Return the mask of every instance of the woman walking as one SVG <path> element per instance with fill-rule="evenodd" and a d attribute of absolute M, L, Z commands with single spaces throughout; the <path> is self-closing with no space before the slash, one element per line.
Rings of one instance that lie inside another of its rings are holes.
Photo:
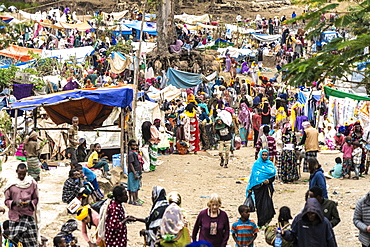
<path fill-rule="evenodd" d="M 282 180 L 284 183 L 288 182 L 292 182 L 298 180 L 299 178 L 297 166 L 297 160 L 295 156 L 295 147 L 297 144 L 296 136 L 295 135 L 292 131 L 292 127 L 290 123 L 285 123 L 283 128 L 282 135 L 283 149 L 281 159 L 281 176 Z"/>
<path fill-rule="evenodd" d="M 246 193 L 247 197 L 252 193 L 254 193 L 255 201 L 257 212 L 258 222 L 257 226 L 261 227 L 269 223 L 274 216 L 275 215 L 275 211 L 272 199 L 272 197 L 274 190 L 272 183 L 274 182 L 276 174 L 276 169 L 274 165 L 270 160 L 268 151 L 264 149 L 259 152 L 259 157 L 253 165 Z"/>
<path fill-rule="evenodd" d="M 38 144 L 37 140 L 38 134 L 34 131 L 25 139 L 24 143 L 24 147 L 26 151 L 27 159 L 28 174 L 32 177 L 33 177 L 35 181 L 40 181 L 40 162 L 38 158 Z"/>

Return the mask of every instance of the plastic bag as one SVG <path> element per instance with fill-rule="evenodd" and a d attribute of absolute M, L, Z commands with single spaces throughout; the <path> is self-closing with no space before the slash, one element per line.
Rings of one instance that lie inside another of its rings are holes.
<path fill-rule="evenodd" d="M 249 212 L 255 212 L 255 204 L 253 199 L 251 195 L 251 194 L 250 192 L 246 199 L 244 203 L 244 205 L 248 206 L 249 208 Z"/>

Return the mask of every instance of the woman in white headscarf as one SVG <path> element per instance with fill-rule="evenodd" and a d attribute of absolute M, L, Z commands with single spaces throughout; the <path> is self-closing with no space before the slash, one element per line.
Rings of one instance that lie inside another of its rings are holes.
<path fill-rule="evenodd" d="M 327 124 L 327 125 L 324 131 L 325 137 L 325 143 L 329 149 L 334 150 L 335 148 L 335 140 L 334 138 L 336 134 L 336 132 L 332 124 Z"/>

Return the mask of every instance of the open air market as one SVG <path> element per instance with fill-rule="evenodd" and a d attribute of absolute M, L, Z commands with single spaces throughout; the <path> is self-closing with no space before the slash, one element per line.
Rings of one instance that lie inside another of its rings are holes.
<path fill-rule="evenodd" d="M 369 17 L 370 1 L 327 1 L 323 0 L 227 2 L 221 0 L 192 2 L 171 0 L 104 3 L 74 1 L 70 4 L 40 0 L 32 2 L 4 2 L 0 6 L 0 97 L 2 104 L 0 114 L 0 243 L 6 247 L 105 247 L 149 246 L 154 247 L 259 247 L 264 246 L 303 247 L 370 246 L 370 90 Z"/>

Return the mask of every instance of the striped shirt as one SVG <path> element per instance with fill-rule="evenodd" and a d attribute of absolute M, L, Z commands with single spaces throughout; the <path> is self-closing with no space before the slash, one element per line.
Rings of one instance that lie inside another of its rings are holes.
<path fill-rule="evenodd" d="M 275 139 L 271 136 L 266 136 L 268 149 L 269 155 L 269 157 L 276 157 L 277 154 L 276 143 Z M 255 147 L 256 147 L 255 154 L 256 160 L 258 157 L 258 155 L 264 144 L 263 145 L 263 141 L 260 136 L 257 142 Z"/>
<path fill-rule="evenodd" d="M 245 222 L 244 222 L 239 219 L 234 223 L 232 224 L 231 233 L 234 233 L 236 237 L 237 242 L 237 246 L 246 246 L 253 247 L 253 243 L 252 245 L 247 245 L 252 241 L 254 234 L 258 233 L 258 228 L 254 221 L 249 219 Z"/>

